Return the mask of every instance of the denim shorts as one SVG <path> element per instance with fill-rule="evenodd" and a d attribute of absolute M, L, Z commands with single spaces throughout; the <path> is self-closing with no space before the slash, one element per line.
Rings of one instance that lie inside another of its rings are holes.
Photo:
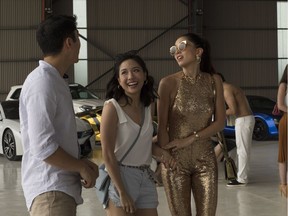
<path fill-rule="evenodd" d="M 141 209 L 151 209 L 157 208 L 158 204 L 158 196 L 156 186 L 154 181 L 151 175 L 152 169 L 151 171 L 149 167 L 141 168 L 122 165 L 119 165 L 119 168 L 121 176 L 125 189 L 132 199 L 134 200 L 136 208 Z M 112 181 L 109 187 L 109 199 L 113 202 L 116 207 L 121 207 L 121 204 L 119 194 Z"/>

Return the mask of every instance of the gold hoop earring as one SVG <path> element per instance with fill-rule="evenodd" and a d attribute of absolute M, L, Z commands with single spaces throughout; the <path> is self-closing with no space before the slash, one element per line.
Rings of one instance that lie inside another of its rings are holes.
<path fill-rule="evenodd" d="M 144 85 L 147 85 L 148 81 L 149 80 L 145 80 Z"/>

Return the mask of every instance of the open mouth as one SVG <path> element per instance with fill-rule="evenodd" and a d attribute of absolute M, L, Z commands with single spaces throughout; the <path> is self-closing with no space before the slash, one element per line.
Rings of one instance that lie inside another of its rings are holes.
<path fill-rule="evenodd" d="M 138 82 L 129 82 L 127 85 L 130 87 L 136 87 L 138 84 Z"/>
<path fill-rule="evenodd" d="M 183 56 L 181 55 L 177 55 L 179 56 L 176 56 L 177 61 L 181 60 L 182 58 L 183 60 Z"/>

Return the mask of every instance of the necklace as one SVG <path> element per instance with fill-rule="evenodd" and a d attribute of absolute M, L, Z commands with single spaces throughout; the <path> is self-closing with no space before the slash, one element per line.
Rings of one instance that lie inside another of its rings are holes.
<path fill-rule="evenodd" d="M 192 76 L 186 75 L 183 71 L 183 78 L 187 81 L 188 81 L 193 84 L 194 84 L 198 81 L 196 80 L 199 80 L 201 76 L 201 73 L 197 73 L 195 77 L 190 77 Z"/>

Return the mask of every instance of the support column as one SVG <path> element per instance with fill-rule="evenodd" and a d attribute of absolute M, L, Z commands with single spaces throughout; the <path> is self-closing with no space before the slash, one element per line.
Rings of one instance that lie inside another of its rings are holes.
<path fill-rule="evenodd" d="M 42 15 L 41 19 L 44 20 L 49 16 L 51 15 L 53 11 L 52 8 L 52 0 L 42 0 Z"/>
<path fill-rule="evenodd" d="M 196 33 L 202 35 L 203 21 L 203 0 L 188 0 L 188 32 L 191 33 Z"/>
<path fill-rule="evenodd" d="M 74 78 L 75 82 L 85 86 L 88 84 L 88 67 L 87 54 L 87 42 L 81 38 L 80 37 L 81 46 L 79 56 L 79 62 L 75 64 L 74 65 Z M 77 17 L 78 29 L 80 34 L 86 38 L 87 38 L 87 2 L 82 0 L 73 0 L 73 12 Z"/>

